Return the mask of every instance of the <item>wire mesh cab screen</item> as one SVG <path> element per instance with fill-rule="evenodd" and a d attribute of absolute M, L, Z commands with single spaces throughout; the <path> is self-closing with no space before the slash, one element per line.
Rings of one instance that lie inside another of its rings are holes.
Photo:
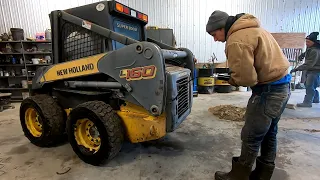
<path fill-rule="evenodd" d="M 113 27 L 115 32 L 119 33 L 125 36 L 127 36 L 136 40 L 140 41 L 141 39 L 141 28 L 137 22 L 137 24 L 133 23 L 126 22 L 117 18 L 115 18 L 113 22 Z M 114 50 L 119 49 L 126 46 L 118 42 L 114 41 L 112 41 L 113 48 Z"/>
<path fill-rule="evenodd" d="M 98 34 L 95 33 L 75 24 L 70 23 L 66 21 L 63 21 L 61 29 L 61 40 L 63 44 L 62 55 L 62 60 L 64 61 L 68 61 L 82 58 L 90 56 L 101 53 L 103 52 L 104 42 L 104 38 Z"/>

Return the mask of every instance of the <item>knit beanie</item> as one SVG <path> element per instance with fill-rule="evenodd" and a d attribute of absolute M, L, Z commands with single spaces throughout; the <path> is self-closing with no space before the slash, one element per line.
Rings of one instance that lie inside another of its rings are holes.
<path fill-rule="evenodd" d="M 227 13 L 222 11 L 217 10 L 213 12 L 209 18 L 209 19 L 206 26 L 206 30 L 209 34 L 211 32 L 225 27 L 227 20 L 229 16 Z"/>
<path fill-rule="evenodd" d="M 306 39 L 310 40 L 316 43 L 318 43 L 317 40 L 317 38 L 319 34 L 319 32 L 312 32 L 311 34 L 306 37 Z"/>

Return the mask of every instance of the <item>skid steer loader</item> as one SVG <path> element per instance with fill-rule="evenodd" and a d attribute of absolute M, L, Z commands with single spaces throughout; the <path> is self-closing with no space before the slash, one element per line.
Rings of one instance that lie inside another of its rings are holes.
<path fill-rule="evenodd" d="M 52 35 L 53 65 L 38 69 L 33 79 L 31 96 L 23 101 L 20 108 L 20 117 L 22 128 L 26 137 L 34 144 L 41 147 L 53 146 L 59 144 L 67 136 L 74 151 L 84 162 L 94 165 L 100 165 L 116 156 L 120 150 L 124 140 L 134 143 L 144 142 L 162 138 L 169 132 L 173 132 L 190 113 L 192 105 L 192 80 L 194 65 L 192 52 L 184 48 L 177 49 L 148 38 L 147 40 L 145 26 L 148 22 L 148 16 L 143 13 L 115 1 L 104 1 L 61 11 L 51 11 L 50 16 Z"/>

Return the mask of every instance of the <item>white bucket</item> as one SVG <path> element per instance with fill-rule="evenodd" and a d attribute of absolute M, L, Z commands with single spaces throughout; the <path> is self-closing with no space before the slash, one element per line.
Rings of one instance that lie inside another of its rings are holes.
<path fill-rule="evenodd" d="M 239 91 L 242 92 L 247 92 L 247 87 L 239 86 Z"/>
<path fill-rule="evenodd" d="M 28 88 L 28 84 L 27 80 L 23 80 L 21 81 L 22 87 L 23 88 Z"/>
<path fill-rule="evenodd" d="M 22 92 L 22 98 L 25 99 L 29 97 L 29 93 L 27 92 Z"/>
<path fill-rule="evenodd" d="M 32 58 L 32 63 L 35 64 L 39 64 L 40 60 L 39 58 Z"/>

